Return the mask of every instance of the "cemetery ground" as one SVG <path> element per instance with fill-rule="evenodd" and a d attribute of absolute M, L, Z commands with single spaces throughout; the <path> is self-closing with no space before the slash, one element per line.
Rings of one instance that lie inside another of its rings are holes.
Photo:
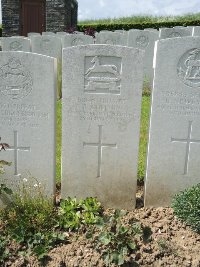
<path fill-rule="evenodd" d="M 200 267 L 200 235 L 175 217 L 172 208 L 143 208 L 143 183 L 145 172 L 146 153 L 150 103 L 150 97 L 147 92 L 142 99 L 142 117 L 140 141 L 140 149 L 138 175 L 137 206 L 135 210 L 127 211 L 116 211 L 109 209 L 105 210 L 99 206 L 98 202 L 91 198 L 81 202 L 72 199 L 64 202 L 59 207 L 60 191 L 61 139 L 61 101 L 59 100 L 57 104 L 57 191 L 56 197 L 57 201 L 56 208 L 45 197 L 40 197 L 38 202 L 31 201 L 28 197 L 29 192 L 24 188 L 27 197 L 22 202 L 17 198 L 18 204 L 10 213 L 5 212 L 1 215 L 0 226 L 0 266 L 4 267 L 9 266 L 15 267 L 30 266 L 68 267 L 123 266 L 169 266 L 180 267 L 185 266 Z M 34 190 L 38 190 L 38 196 L 42 196 L 38 186 L 33 185 Z M 99 217 L 97 227 L 92 223 Z M 37 207 L 37 212 L 34 211 L 33 207 Z M 107 264 L 105 259 L 104 259 L 107 255 Z M 3 158 L 3 151 L 0 156 Z M 69 212 L 70 216 L 66 216 Z M 28 182 L 24 180 L 25 184 Z"/>

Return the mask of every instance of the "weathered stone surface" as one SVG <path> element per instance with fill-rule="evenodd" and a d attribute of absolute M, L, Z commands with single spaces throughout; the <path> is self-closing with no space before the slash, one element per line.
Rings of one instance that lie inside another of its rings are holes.
<path fill-rule="evenodd" d="M 42 35 L 47 36 L 51 35 L 49 36 L 55 36 L 55 33 L 53 32 L 42 32 Z"/>
<path fill-rule="evenodd" d="M 31 48 L 30 44 L 30 40 L 28 38 L 18 37 L 5 37 L 1 39 L 2 47 L 2 51 L 19 51 L 30 52 Z"/>
<path fill-rule="evenodd" d="M 193 30 L 193 36 L 200 36 L 200 26 L 195 26 Z"/>
<path fill-rule="evenodd" d="M 154 74 L 153 65 L 154 47 L 155 43 L 159 38 L 159 34 L 160 33 L 151 31 L 135 30 L 135 29 L 129 31 L 128 40 L 128 46 L 141 49 L 145 51 L 144 60 L 144 76 L 145 82 L 147 82 L 152 88 L 153 84 L 153 78 Z"/>
<path fill-rule="evenodd" d="M 157 29 L 151 28 L 145 28 L 144 31 L 147 31 L 156 32 L 157 34 L 158 30 Z"/>
<path fill-rule="evenodd" d="M 58 0 L 54 1 L 48 0 L 46 2 L 46 31 L 64 31 L 69 28 L 77 25 L 77 18 L 78 4 L 76 0 Z"/>
<path fill-rule="evenodd" d="M 61 58 L 62 48 L 61 43 L 61 39 L 58 37 L 49 35 L 47 36 L 32 36 L 31 38 L 31 42 L 32 52 L 49 56 L 59 59 Z"/>
<path fill-rule="evenodd" d="M 67 32 L 62 31 L 60 32 L 56 32 L 56 35 L 61 36 L 63 36 L 64 34 L 64 36 L 68 34 Z"/>
<path fill-rule="evenodd" d="M 155 62 L 155 73 L 151 113 L 148 153 L 146 178 L 145 185 L 145 206 L 167 206 L 171 204 L 172 197 L 176 193 L 200 182 L 200 121 L 200 75 L 199 71 L 200 61 L 200 38 L 183 37 L 158 41 Z"/>
<path fill-rule="evenodd" d="M 62 39 L 62 44 L 63 48 L 74 46 L 81 45 L 93 44 L 94 42 L 94 38 L 92 36 L 81 34 L 68 34 L 70 35 L 65 35 Z"/>
<path fill-rule="evenodd" d="M 40 33 L 33 32 L 29 32 L 27 35 L 28 37 L 35 36 L 40 36 Z"/>
<path fill-rule="evenodd" d="M 12 166 L 6 168 L 5 174 L 1 175 L 1 180 L 9 186 L 16 189 L 17 184 L 21 182 L 24 178 L 36 184 L 35 187 L 39 186 L 38 182 L 45 187 L 45 192 L 49 195 L 53 195 L 55 191 L 55 142 L 56 138 L 55 131 L 56 103 L 56 90 L 55 86 L 56 82 L 56 60 L 52 58 L 36 54 L 20 52 L 0 52 L 0 78 L 1 82 L 0 87 L 0 132 L 1 142 L 8 143 L 10 147 L 5 151 L 1 151 L 1 159 L 12 163 Z M 0 206 L 5 200 L 1 194 Z M 32 178 L 33 176 L 37 181 Z"/>
<path fill-rule="evenodd" d="M 122 33 L 116 32 L 104 31 L 100 31 L 102 32 L 98 33 L 95 35 L 96 39 L 95 43 L 98 44 L 102 44 L 119 45 L 126 45 L 127 41 L 127 40 Z"/>
<path fill-rule="evenodd" d="M 190 35 L 192 35 L 194 26 L 186 26 L 188 27 L 180 26 L 176 26 L 172 28 L 177 29 L 186 29 L 190 31 Z"/>
<path fill-rule="evenodd" d="M 172 38 L 179 37 L 192 36 L 192 32 L 191 29 L 185 27 L 181 28 L 183 27 L 179 27 L 177 28 L 161 28 L 159 31 L 159 38 L 161 39 Z"/>
<path fill-rule="evenodd" d="M 133 209 L 135 205 L 137 178 L 137 165 L 139 138 L 141 98 L 143 78 L 142 67 L 142 58 L 143 52 L 140 50 L 126 47 L 105 45 L 89 45 L 63 49 L 63 88 L 62 153 L 62 186 L 61 193 L 63 198 L 70 196 L 81 198 L 90 197 L 97 197 L 105 207 Z"/>

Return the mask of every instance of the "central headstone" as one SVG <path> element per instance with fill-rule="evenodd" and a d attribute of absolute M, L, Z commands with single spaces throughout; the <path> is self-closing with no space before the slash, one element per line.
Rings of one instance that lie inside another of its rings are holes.
<path fill-rule="evenodd" d="M 143 52 L 137 49 L 125 47 L 105 45 L 90 45 L 63 49 L 63 110 L 62 175 L 62 187 L 61 192 L 62 198 L 69 196 L 81 198 L 90 197 L 97 197 L 105 206 L 113 208 L 134 208 L 135 204 L 135 199 L 137 175 L 137 165 L 140 123 L 141 98 L 143 78 L 142 67 L 142 58 Z"/>

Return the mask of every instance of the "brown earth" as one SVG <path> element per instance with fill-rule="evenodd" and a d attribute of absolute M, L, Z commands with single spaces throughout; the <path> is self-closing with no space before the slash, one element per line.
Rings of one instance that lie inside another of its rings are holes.
<path fill-rule="evenodd" d="M 160 266 L 181 267 L 200 267 L 200 235 L 194 232 L 187 226 L 175 217 L 171 208 L 143 208 L 143 200 L 142 198 L 143 188 L 139 186 L 136 210 L 127 213 L 124 218 L 124 221 L 137 220 L 141 223 L 143 227 L 151 227 L 151 238 L 145 242 L 141 239 L 138 244 L 139 249 L 127 258 L 124 267 L 149 266 L 156 267 Z M 36 267 L 40 266 L 55 267 L 102 267 L 106 266 L 102 258 L 101 251 L 96 251 L 92 242 L 86 239 L 85 234 L 78 235 L 73 233 L 66 233 L 70 242 L 67 244 L 60 245 L 49 252 L 49 261 L 45 264 L 39 265 L 38 261 L 33 257 L 30 257 L 28 261 L 24 261 L 23 257 L 19 258 L 13 262 L 7 262 L 3 267 L 11 266 L 14 267 Z M 110 209 L 104 212 L 112 212 Z"/>

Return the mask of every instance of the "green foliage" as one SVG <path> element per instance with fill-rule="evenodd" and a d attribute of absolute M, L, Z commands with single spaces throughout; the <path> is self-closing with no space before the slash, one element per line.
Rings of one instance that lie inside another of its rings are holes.
<path fill-rule="evenodd" d="M 199 233 L 200 233 L 200 184 L 197 185 L 183 191 L 178 194 L 176 194 L 172 202 L 172 207 L 174 210 L 174 214 L 188 225 L 190 225 L 193 230 Z"/>
<path fill-rule="evenodd" d="M 6 186 L 6 185 L 1 183 L 0 186 L 0 195 L 4 193 L 10 195 L 13 193 L 11 189 Z"/>
<path fill-rule="evenodd" d="M 33 253 L 40 259 L 41 259 L 47 254 L 48 250 L 54 246 L 58 241 L 63 240 L 62 236 L 61 236 L 55 231 L 55 227 L 58 216 L 54 207 L 53 201 L 45 196 L 43 194 L 41 188 L 39 184 L 35 184 L 34 188 L 30 188 L 28 183 L 26 186 L 24 183 L 21 189 L 20 194 L 12 194 L 12 204 L 2 210 L 1 209 L 0 217 L 4 224 L 4 235 L 9 237 L 17 242 L 19 246 L 19 252 L 24 255 L 29 255 Z"/>
<path fill-rule="evenodd" d="M 0 263 L 2 263 L 7 259 L 9 258 L 10 254 L 10 252 L 8 248 L 7 249 L 9 241 L 8 240 L 5 236 L 4 237 L 0 231 Z"/>
<path fill-rule="evenodd" d="M 178 255 L 177 249 L 174 247 L 173 243 L 168 241 L 168 240 L 164 238 L 159 238 L 157 242 L 159 251 L 164 255 L 165 254 L 166 256 L 166 254 L 170 255 L 174 254 L 172 255 Z"/>
<path fill-rule="evenodd" d="M 141 238 L 143 232 L 140 224 L 136 223 L 132 223 L 128 225 L 123 225 L 121 218 L 127 213 L 123 211 L 116 210 L 113 215 L 109 216 L 105 216 L 98 221 L 97 226 L 100 230 L 100 235 L 95 239 L 96 244 L 96 248 L 99 249 L 103 246 L 103 256 L 105 261 L 108 266 L 113 263 L 120 266 L 120 265 L 124 264 L 126 256 L 127 256 L 132 252 L 137 249 L 137 242 L 138 238 Z"/>
<path fill-rule="evenodd" d="M 199 20 L 200 16 L 200 13 L 195 13 L 197 14 L 186 14 L 182 16 L 157 16 L 143 15 L 135 16 L 137 15 L 127 17 L 113 18 L 108 18 L 93 20 L 88 20 L 80 21 L 79 24 L 95 24 L 93 23 L 103 24 L 130 23 L 142 23 L 146 22 L 150 23 L 161 22 L 177 22 L 194 21 Z"/>
<path fill-rule="evenodd" d="M 101 214 L 102 210 L 100 203 L 98 202 L 96 198 L 89 197 L 84 200 L 77 201 L 77 200 L 78 199 L 74 198 L 73 199 L 69 197 L 69 198 L 66 199 L 61 201 L 59 211 L 59 224 L 58 224 L 60 228 L 71 230 L 78 230 L 82 225 L 86 225 L 95 224 L 99 218 L 100 214 Z"/>
<path fill-rule="evenodd" d="M 122 29 L 127 31 L 131 29 L 138 29 L 142 30 L 148 28 L 153 28 L 158 30 L 159 28 L 168 27 L 166 28 L 171 28 L 175 26 L 199 26 L 200 24 L 200 20 L 195 20 L 191 21 L 190 20 L 186 21 L 172 21 L 152 22 L 146 22 L 146 21 L 134 23 L 104 23 L 100 24 L 100 23 L 83 24 L 79 24 L 77 27 L 78 30 L 84 32 L 88 27 L 92 28 L 96 31 L 99 32 L 103 30 L 113 31 L 118 30 L 122 30 Z"/>
<path fill-rule="evenodd" d="M 0 160 L 0 174 L 3 174 L 5 171 L 4 166 L 11 166 L 11 164 L 13 163 L 2 160 Z"/>
<path fill-rule="evenodd" d="M 177 25 L 181 25 L 184 23 L 189 22 L 199 21 L 200 17 L 200 13 L 195 13 L 197 14 L 186 14 L 182 16 L 159 16 L 141 15 L 136 15 L 127 17 L 113 18 L 107 18 L 94 20 L 88 20 L 80 21 L 79 24 L 81 25 L 86 24 L 84 25 L 99 24 L 135 24 L 152 23 L 150 24 L 156 23 L 160 23 L 173 22 Z"/>
<path fill-rule="evenodd" d="M 0 186 L 0 195 L 4 193 L 5 194 L 11 195 L 12 194 L 12 190 L 7 187 L 4 183 L 1 183 Z M 0 174 L 6 173 L 5 172 L 5 168 L 3 167 L 7 166 L 11 166 L 11 162 L 8 162 L 4 160 L 0 160 Z M 0 151 L 5 150 L 10 147 L 9 146 L 7 143 L 6 143 L 0 143 Z M 1 138 L 0 136 L 0 140 L 1 142 Z"/>
<path fill-rule="evenodd" d="M 161 238 L 157 241 L 159 249 L 161 252 L 165 252 L 169 249 L 168 248 L 167 240 L 163 238 Z"/>

